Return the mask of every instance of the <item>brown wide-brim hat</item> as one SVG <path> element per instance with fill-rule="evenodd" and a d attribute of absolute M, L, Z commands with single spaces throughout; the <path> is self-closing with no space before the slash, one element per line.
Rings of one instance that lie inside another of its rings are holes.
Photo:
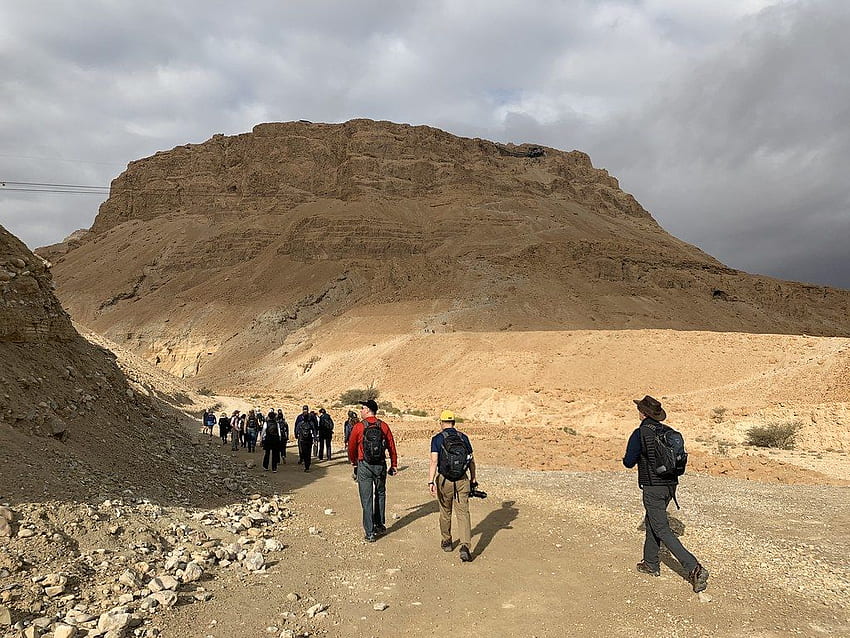
<path fill-rule="evenodd" d="M 643 399 L 637 400 L 633 400 L 640 412 L 646 416 L 659 422 L 666 420 L 666 413 L 662 407 L 662 404 L 656 399 L 646 394 Z"/>

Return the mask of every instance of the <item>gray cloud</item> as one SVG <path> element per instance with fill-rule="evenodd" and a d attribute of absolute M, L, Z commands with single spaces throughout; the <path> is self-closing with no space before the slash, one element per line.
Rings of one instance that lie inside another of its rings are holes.
<path fill-rule="evenodd" d="M 297 119 L 337 121 L 360 117 L 436 125 L 457 134 L 586 150 L 597 165 L 607 167 L 671 232 L 736 267 L 761 273 L 850 287 L 850 270 L 841 239 L 849 238 L 848 189 L 840 173 L 850 154 L 846 125 L 850 92 L 842 64 L 848 57 L 848 11 L 840 1 L 777 2 L 765 0 L 521 1 L 316 2 L 306 3 L 249 2 L 240 12 L 221 2 L 141 3 L 78 2 L 29 4 L 0 0 L 0 60 L 6 73 L 0 79 L 0 179 L 107 185 L 131 160 L 184 143 L 247 131 L 258 122 Z M 99 201 L 91 196 L 0 193 L 0 221 L 32 246 L 53 242 L 92 221 Z"/>

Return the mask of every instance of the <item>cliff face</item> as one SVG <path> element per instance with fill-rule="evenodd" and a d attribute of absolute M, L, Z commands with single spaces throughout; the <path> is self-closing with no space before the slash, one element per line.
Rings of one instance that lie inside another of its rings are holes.
<path fill-rule="evenodd" d="M 357 120 L 341 124 L 282 123 L 258 125 L 252 133 L 230 137 L 217 135 L 203 144 L 183 146 L 134 162 L 116 180 L 89 233 L 40 252 L 53 261 L 59 296 L 75 319 L 179 375 L 193 376 L 206 367 L 227 375 L 274 351 L 285 357 L 292 341 L 309 342 L 311 326 L 341 320 L 354 306 L 383 303 L 385 311 L 374 327 L 376 331 L 421 332 L 652 328 L 830 335 L 850 335 L 850 292 L 753 276 L 733 270 L 665 232 L 606 171 L 594 168 L 586 154 L 528 145 L 510 146 L 457 137 L 432 128 Z"/>
<path fill-rule="evenodd" d="M 53 294 L 53 281 L 46 263 L 0 225 L 0 483 L 4 500 L 40 499 L 48 495 L 75 498 L 119 493 L 125 488 L 160 499 L 185 489 L 175 468 L 196 456 L 179 414 L 143 388 L 130 382 L 115 363 L 114 354 L 82 338 Z M 163 453 L 165 448 L 173 448 L 180 461 Z M 144 477 L 157 476 L 157 480 L 144 484 Z"/>

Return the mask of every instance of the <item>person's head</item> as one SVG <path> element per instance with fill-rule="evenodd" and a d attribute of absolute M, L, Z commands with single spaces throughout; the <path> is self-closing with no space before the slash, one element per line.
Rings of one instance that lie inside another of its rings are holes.
<path fill-rule="evenodd" d="M 361 406 L 361 416 L 375 416 L 378 410 L 378 405 L 374 399 L 370 399 L 359 402 Z"/>
<path fill-rule="evenodd" d="M 351 419 L 355 419 L 357 418 L 357 414 L 355 411 L 351 410 L 349 410 L 348 414 L 348 418 Z"/>
<path fill-rule="evenodd" d="M 443 429 L 450 428 L 454 428 L 455 424 L 455 416 L 453 412 L 449 410 L 443 410 L 440 416 L 441 425 Z"/>
<path fill-rule="evenodd" d="M 307 405 L 303 405 L 302 408 L 302 412 L 306 414 L 307 413 L 309 413 L 309 406 Z"/>
<path fill-rule="evenodd" d="M 282 409 L 279 408 L 277 411 L 277 414 L 280 414 L 278 415 L 282 414 Z"/>
<path fill-rule="evenodd" d="M 666 413 L 662 407 L 661 402 L 654 398 L 646 394 L 643 399 L 637 400 L 633 400 L 640 415 L 645 418 L 649 418 L 660 422 L 666 420 Z"/>
<path fill-rule="evenodd" d="M 319 410 L 319 414 L 325 414 L 326 412 L 324 408 L 320 408 Z"/>

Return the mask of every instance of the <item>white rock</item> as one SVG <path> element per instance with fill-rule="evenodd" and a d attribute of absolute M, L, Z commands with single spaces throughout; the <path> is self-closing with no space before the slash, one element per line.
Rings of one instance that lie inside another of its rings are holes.
<path fill-rule="evenodd" d="M 179 585 L 178 581 L 173 577 L 169 575 L 164 575 L 152 579 L 148 584 L 148 588 L 153 592 L 157 592 L 163 590 L 176 590 Z"/>
<path fill-rule="evenodd" d="M 102 613 L 98 620 L 97 627 L 98 632 L 102 633 L 113 632 L 120 635 L 121 632 L 128 627 L 131 621 L 131 616 L 129 613 L 116 611 Z"/>
<path fill-rule="evenodd" d="M 251 571 L 259 571 L 265 566 L 265 560 L 261 552 L 248 552 L 245 557 L 243 564 L 245 568 Z"/>
<path fill-rule="evenodd" d="M 299 601 L 301 597 L 298 593 L 292 592 L 286 595 L 287 600 L 291 602 L 295 602 Z"/>
<path fill-rule="evenodd" d="M 373 609 L 377 611 L 382 611 L 386 610 L 389 606 L 387 603 L 383 602 L 378 602 L 373 605 Z"/>
<path fill-rule="evenodd" d="M 157 592 L 152 593 L 150 597 L 158 602 L 162 606 L 168 608 L 172 607 L 177 603 L 178 597 L 176 593 L 172 590 L 162 590 Z"/>
<path fill-rule="evenodd" d="M 712 597 L 708 594 L 704 592 L 699 592 L 698 597 L 699 602 L 704 603 L 708 603 L 712 602 Z"/>
<path fill-rule="evenodd" d="M 54 630 L 54 638 L 76 638 L 77 634 L 77 628 L 73 626 L 64 624 L 59 624 Z"/>
<path fill-rule="evenodd" d="M 200 579 L 203 575 L 203 570 L 197 562 L 191 561 L 186 566 L 183 573 L 183 582 L 185 583 L 194 582 Z"/>
<path fill-rule="evenodd" d="M 306 612 L 308 618 L 314 618 L 318 614 L 328 608 L 328 606 L 322 603 L 317 603 L 309 608 Z"/>
<path fill-rule="evenodd" d="M 335 513 L 333 509 L 332 508 L 328 508 L 324 510 L 324 514 L 327 515 L 334 515 Z"/>

